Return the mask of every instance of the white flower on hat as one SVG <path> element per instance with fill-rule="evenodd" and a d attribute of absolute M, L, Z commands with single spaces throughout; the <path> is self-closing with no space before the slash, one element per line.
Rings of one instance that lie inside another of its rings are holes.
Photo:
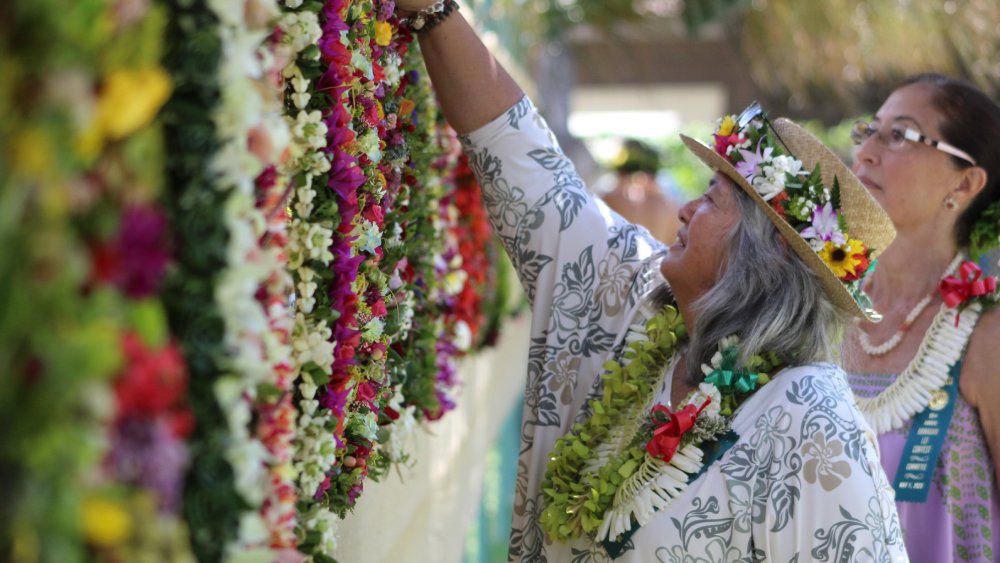
<path fill-rule="evenodd" d="M 752 184 L 759 195 L 767 202 L 785 190 L 786 175 L 798 176 L 802 169 L 801 161 L 786 155 L 782 155 L 764 160 L 761 164 L 761 175 L 754 178 Z"/>

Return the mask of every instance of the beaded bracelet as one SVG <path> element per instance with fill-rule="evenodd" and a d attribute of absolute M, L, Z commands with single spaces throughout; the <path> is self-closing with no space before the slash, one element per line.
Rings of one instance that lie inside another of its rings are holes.
<path fill-rule="evenodd" d="M 408 27 L 415 33 L 422 33 L 428 31 L 439 24 L 455 11 L 459 8 L 458 3 L 454 0 L 439 0 L 430 6 L 407 18 L 403 19 L 400 23 Z"/>

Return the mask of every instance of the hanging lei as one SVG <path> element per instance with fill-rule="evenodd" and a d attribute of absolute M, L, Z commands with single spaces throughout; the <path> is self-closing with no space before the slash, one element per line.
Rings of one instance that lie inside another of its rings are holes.
<path fill-rule="evenodd" d="M 982 271 L 974 262 L 964 261 L 959 268 L 959 276 L 946 276 L 938 285 L 944 301 L 927 331 L 915 356 L 895 381 L 873 398 L 855 397 L 860 410 L 875 432 L 879 435 L 902 427 L 914 416 L 927 408 L 947 401 L 946 385 L 951 367 L 959 360 L 983 310 L 1000 302 L 1000 295 L 997 291 L 997 277 L 982 277 Z"/>
<path fill-rule="evenodd" d="M 646 524 L 654 512 L 666 508 L 707 466 L 704 449 L 724 438 L 731 438 L 731 423 L 735 410 L 771 378 L 767 375 L 780 363 L 774 355 L 752 356 L 741 366 L 738 341 L 734 336 L 723 339 L 710 365 L 701 366 L 707 378 L 673 412 L 663 405 L 654 405 L 644 421 L 641 412 L 651 404 L 661 380 L 662 367 L 672 360 L 686 332 L 680 312 L 670 305 L 643 325 L 632 326 L 621 361 L 608 361 L 604 366 L 602 397 L 589 402 L 592 416 L 555 442 L 542 487 L 545 505 L 540 521 L 543 529 L 555 541 L 569 541 L 585 535 L 599 542 L 612 541 L 637 526 Z"/>

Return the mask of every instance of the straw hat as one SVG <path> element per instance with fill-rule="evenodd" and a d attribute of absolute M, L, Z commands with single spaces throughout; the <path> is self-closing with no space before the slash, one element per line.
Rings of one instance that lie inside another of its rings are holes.
<path fill-rule="evenodd" d="M 724 119 L 715 135 L 715 149 L 683 134 L 682 139 L 689 149 L 713 170 L 723 173 L 749 194 L 775 225 L 793 249 L 816 274 L 832 303 L 850 313 L 878 323 L 881 317 L 862 290 L 863 279 L 869 274 L 876 259 L 895 238 L 895 230 L 888 216 L 844 163 L 831 151 L 810 133 L 790 120 L 780 118 L 771 123 L 760 111 L 758 116 L 744 124 L 731 116 Z"/>

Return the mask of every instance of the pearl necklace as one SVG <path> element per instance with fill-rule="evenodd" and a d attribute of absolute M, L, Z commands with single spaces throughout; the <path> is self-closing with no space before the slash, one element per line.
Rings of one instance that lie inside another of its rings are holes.
<path fill-rule="evenodd" d="M 896 348 L 917 318 L 930 303 L 936 291 L 932 291 L 922 299 L 913 307 L 904 320 L 901 327 L 887 340 L 878 346 L 872 344 L 867 333 L 863 330 L 859 330 L 858 339 L 862 349 L 867 355 L 875 357 L 882 356 Z M 962 260 L 962 254 L 957 254 L 941 277 L 951 275 L 956 271 Z"/>

